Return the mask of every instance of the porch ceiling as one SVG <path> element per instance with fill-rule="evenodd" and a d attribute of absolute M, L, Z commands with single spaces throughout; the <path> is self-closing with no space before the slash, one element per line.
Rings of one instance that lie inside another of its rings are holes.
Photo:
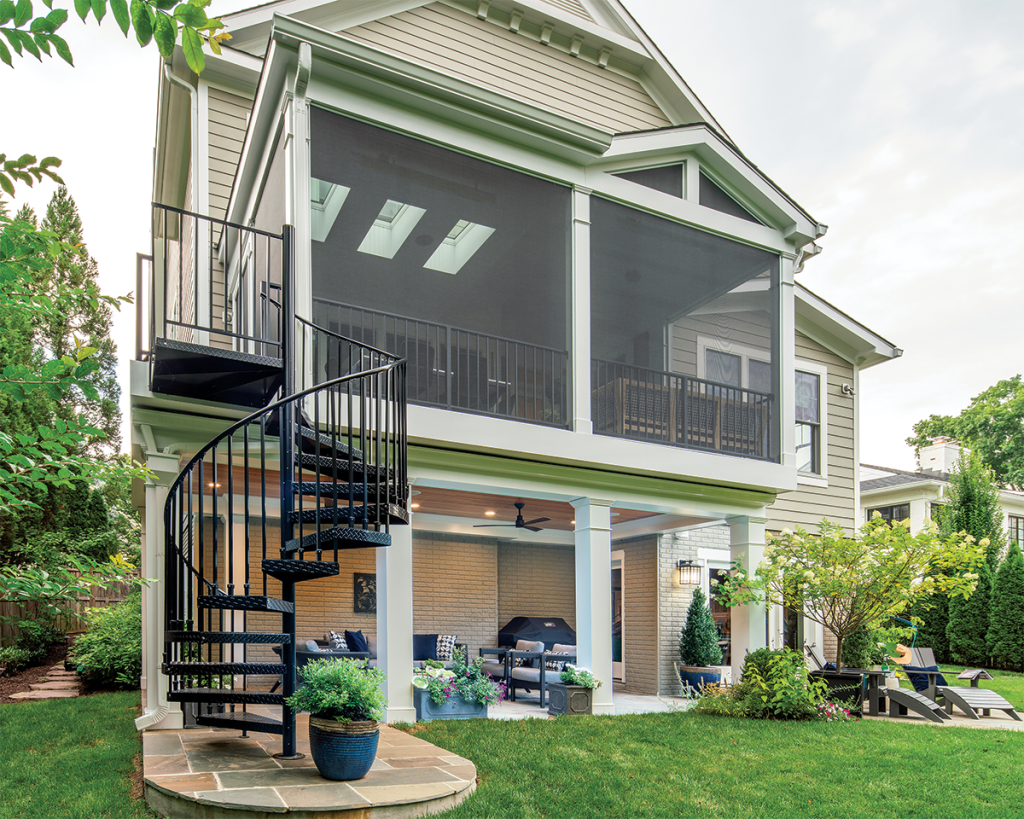
<path fill-rule="evenodd" d="M 524 502 L 523 516 L 527 521 L 546 516 L 551 520 L 538 525 L 543 529 L 573 532 L 575 512 L 570 503 L 525 497 L 469 492 L 417 485 L 413 490 L 419 493 L 411 498 L 415 513 L 481 520 L 497 523 L 514 524 L 517 512 L 514 503 L 518 501 Z M 617 507 L 613 508 L 612 526 L 614 530 L 623 524 L 647 518 L 663 517 L 654 512 Z M 697 519 L 677 517 L 673 519 L 674 528 L 698 523 Z M 485 515 L 489 511 L 495 512 L 493 516 Z M 494 535 L 497 531 L 487 532 Z"/>

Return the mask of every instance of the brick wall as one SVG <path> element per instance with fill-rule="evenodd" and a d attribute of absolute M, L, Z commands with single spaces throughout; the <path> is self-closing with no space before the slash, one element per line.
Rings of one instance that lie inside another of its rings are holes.
<path fill-rule="evenodd" d="M 576 626 L 575 575 L 575 563 L 574 548 L 565 546 L 541 545 L 502 542 L 497 548 L 498 606 L 498 628 L 517 616 L 561 617 L 575 630 Z"/>

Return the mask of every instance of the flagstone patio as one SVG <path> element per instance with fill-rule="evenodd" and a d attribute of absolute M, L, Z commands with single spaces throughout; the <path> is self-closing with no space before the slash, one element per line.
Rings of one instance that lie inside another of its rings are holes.
<path fill-rule="evenodd" d="M 286 813 L 298 819 L 384 816 L 391 818 L 424 816 L 456 806 L 476 789 L 476 768 L 470 761 L 388 726 L 382 726 L 377 757 L 367 777 L 353 782 L 332 782 L 319 776 L 309 752 L 307 714 L 298 716 L 298 750 L 306 756 L 298 760 L 277 760 L 272 755 L 280 750 L 280 736 L 252 733 L 245 739 L 237 731 L 222 729 L 193 729 L 144 733 L 144 779 L 147 803 L 161 816 L 192 819 L 236 819 Z"/>

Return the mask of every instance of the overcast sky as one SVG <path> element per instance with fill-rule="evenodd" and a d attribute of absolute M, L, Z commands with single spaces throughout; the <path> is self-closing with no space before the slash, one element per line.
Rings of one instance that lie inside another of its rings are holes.
<path fill-rule="evenodd" d="M 829 225 L 823 253 L 808 264 L 799 281 L 905 351 L 904 357 L 864 372 L 860 386 L 862 462 L 911 469 L 913 454 L 903 443 L 914 422 L 932 413 L 956 413 L 986 387 L 1022 371 L 1020 337 L 1024 331 L 1024 66 L 1024 1 L 914 0 L 777 0 L 625 0 L 626 4 L 743 152 L 819 221 Z M 147 252 L 158 55 L 124 40 L 112 19 L 84 26 L 75 17 L 61 30 L 76 56 L 74 70 L 59 60 L 16 59 L 14 72 L 0 64 L 0 152 L 61 156 L 63 175 L 81 211 L 88 248 L 98 262 L 104 291 L 119 295 L 134 290 L 135 253 Z M 127 363 L 134 351 L 134 310 L 127 307 L 117 319 L 116 334 L 127 393 Z M 54 187 L 21 188 L 16 203 L 29 202 L 41 213 Z M 248 2 L 214 2 L 212 11 L 244 7 Z"/>

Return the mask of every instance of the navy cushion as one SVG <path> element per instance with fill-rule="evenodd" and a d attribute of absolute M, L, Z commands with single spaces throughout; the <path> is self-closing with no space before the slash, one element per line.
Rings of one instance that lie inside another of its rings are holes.
<path fill-rule="evenodd" d="M 939 672 L 939 667 L 934 665 L 925 667 L 907 665 L 903 668 L 916 691 L 922 692 L 928 688 L 929 682 L 929 675 L 912 672 Z M 935 679 L 937 685 L 942 686 L 949 685 L 941 673 Z"/>
<path fill-rule="evenodd" d="M 368 644 L 361 631 L 352 632 L 345 630 L 345 640 L 349 651 L 356 652 L 368 652 Z"/>
<path fill-rule="evenodd" d="M 418 661 L 425 660 L 437 660 L 437 646 L 438 634 L 413 634 L 413 659 Z"/>

